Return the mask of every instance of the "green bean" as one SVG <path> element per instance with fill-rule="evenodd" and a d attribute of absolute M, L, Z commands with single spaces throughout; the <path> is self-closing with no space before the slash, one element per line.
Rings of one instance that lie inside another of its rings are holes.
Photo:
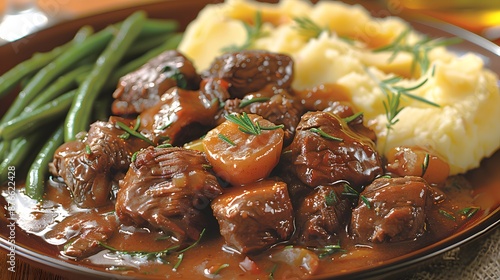
<path fill-rule="evenodd" d="M 21 115 L 1 125 L 0 126 L 0 138 L 9 141 L 21 136 L 27 135 L 34 128 L 47 123 L 63 116 L 69 109 L 72 103 L 76 93 L 76 89 L 64 94 L 30 112 Z"/>
<path fill-rule="evenodd" d="M 0 144 L 0 159 L 5 157 L 10 148 L 10 142 L 8 141 L 1 141 Z"/>
<path fill-rule="evenodd" d="M 123 60 L 126 61 L 134 58 L 143 54 L 148 51 L 161 45 L 169 38 L 170 34 L 169 35 L 155 36 L 151 38 L 144 40 L 136 40 L 134 43 L 127 52 Z"/>
<path fill-rule="evenodd" d="M 65 131 L 65 141 L 69 141 L 74 139 L 76 134 L 87 129 L 90 123 L 90 118 L 92 109 L 92 105 L 96 99 L 98 94 L 113 70 L 118 64 L 121 59 L 134 40 L 138 36 L 140 32 L 146 17 L 144 12 L 136 12 L 127 18 L 123 23 L 119 31 L 97 60 L 96 64 L 84 82 L 79 88 L 66 118 Z"/>
<path fill-rule="evenodd" d="M 78 86 L 77 79 L 80 75 L 88 74 L 93 67 L 90 65 L 83 65 L 60 77 L 35 98 L 23 109 L 23 113 L 27 113 L 32 111 L 46 103 L 52 100 L 58 96 L 75 88 Z"/>
<path fill-rule="evenodd" d="M 0 182 L 4 182 L 7 180 L 9 168 L 10 166 L 16 167 L 16 169 L 22 165 L 35 147 L 39 143 L 39 139 L 43 136 L 44 131 L 38 131 L 28 136 L 20 138 L 17 144 L 13 146 L 10 152 L 3 160 L 0 164 Z"/>
<path fill-rule="evenodd" d="M 178 33 L 172 35 L 167 38 L 163 44 L 149 51 L 143 55 L 133 60 L 122 66 L 116 71 L 114 72 L 110 81 L 115 86 L 119 79 L 123 76 L 137 69 L 151 59 L 162 53 L 164 51 L 170 49 L 175 49 L 180 42 L 182 38 L 182 34 Z"/>
<path fill-rule="evenodd" d="M 40 69 L 52 61 L 68 49 L 72 45 L 76 45 L 81 43 L 93 33 L 92 29 L 88 25 L 80 29 L 72 40 L 64 45 L 57 47 L 46 53 L 36 53 L 30 58 L 18 64 L 0 77 L 0 97 L 1 97 L 8 93 L 12 88 L 22 80 Z"/>
<path fill-rule="evenodd" d="M 100 52 L 113 37 L 113 27 L 109 27 L 99 32 L 94 34 L 81 43 L 73 45 L 73 46 L 61 54 L 53 61 L 39 71 L 33 78 L 23 91 L 21 91 L 18 96 L 3 117 L 1 123 L 8 121 L 19 114 L 28 103 L 42 91 L 45 86 L 52 82 L 55 78 L 72 66 L 80 60 L 95 52 Z"/>
<path fill-rule="evenodd" d="M 138 38 L 140 39 L 144 39 L 145 37 L 150 38 L 155 37 L 162 34 L 165 34 L 178 30 L 179 26 L 178 22 L 173 20 L 163 19 L 149 19 L 144 22 L 143 31 L 141 31 L 141 33 Z"/>
<path fill-rule="evenodd" d="M 44 191 L 46 177 L 48 173 L 48 166 L 53 157 L 54 154 L 58 147 L 63 144 L 64 138 L 64 132 L 63 125 L 61 124 L 43 146 L 37 155 L 33 162 L 29 168 L 26 179 L 25 190 L 26 194 L 33 199 L 42 200 Z"/>

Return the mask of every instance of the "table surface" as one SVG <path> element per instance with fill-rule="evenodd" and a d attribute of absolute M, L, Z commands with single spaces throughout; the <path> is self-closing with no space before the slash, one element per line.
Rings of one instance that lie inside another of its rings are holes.
<path fill-rule="evenodd" d="M 421 279 L 465 279 L 462 272 L 456 268 L 464 265 L 471 266 L 486 262 L 493 262 L 488 273 L 495 279 L 500 279 L 500 253 L 499 249 L 500 237 L 500 230 L 498 227 L 488 238 L 476 241 L 466 246 L 445 254 L 440 261 L 419 272 L 411 273 L 406 279 L 416 280 Z M 90 15 L 121 8 L 129 7 L 134 5 L 162 1 L 166 0 L 143 0 L 139 1 L 133 0 L 61 0 L 39 1 L 39 5 L 42 10 L 46 11 L 54 18 L 59 21 Z M 483 36 L 489 36 L 492 41 L 500 45 L 500 4 L 498 10 L 491 13 L 489 17 L 477 15 L 477 11 L 458 10 L 454 12 L 435 10 L 412 10 L 411 12 L 440 19 L 469 30 Z M 61 276 L 54 274 L 20 260 L 16 259 L 16 273 L 7 272 L 7 257 L 5 251 L 0 251 L 0 280 L 10 279 L 35 280 L 67 280 Z M 0 15 L 5 8 L 5 1 L 0 1 Z M 464 258 L 459 256 L 464 254 L 468 255 L 466 264 Z M 435 267 L 439 268 L 440 273 L 435 272 Z"/>

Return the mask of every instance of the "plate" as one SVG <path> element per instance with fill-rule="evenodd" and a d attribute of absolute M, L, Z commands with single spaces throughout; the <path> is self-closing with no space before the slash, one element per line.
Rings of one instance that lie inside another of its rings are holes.
<path fill-rule="evenodd" d="M 0 56 L 2 60 L 0 67 L 1 74 L 20 62 L 30 57 L 33 53 L 47 51 L 71 39 L 76 31 L 83 25 L 90 24 L 96 29 L 100 29 L 111 23 L 123 20 L 136 10 L 145 10 L 151 18 L 166 18 L 177 19 L 183 28 L 195 18 L 199 10 L 209 3 L 215 3 L 211 0 L 180 0 L 178 1 L 167 1 L 114 11 L 106 13 L 70 21 L 42 30 L 27 37 L 0 47 Z M 391 275 L 395 275 L 423 265 L 451 250 L 485 236 L 500 225 L 500 199 L 497 194 L 489 211 L 480 218 L 457 233 L 436 243 L 413 252 L 363 269 L 332 275 L 323 275 L 319 278 L 347 278 L 352 279 L 385 278 Z M 87 278 L 121 278 L 126 279 L 127 277 L 102 270 L 98 270 L 60 258 L 55 257 L 58 252 L 46 252 L 39 239 L 18 230 L 16 234 L 16 256 L 26 261 L 49 271 L 74 278 L 78 275 Z M 421 21 L 405 18 L 413 25 L 415 29 L 432 37 L 445 37 L 456 36 L 465 40 L 461 43 L 450 48 L 456 53 L 473 52 L 479 54 L 485 61 L 486 66 L 498 74 L 500 73 L 500 47 L 487 40 L 467 31 L 445 23 L 427 20 Z M 469 177 L 491 176 L 500 165 L 500 151 L 497 151 L 491 158 L 484 161 L 481 168 L 468 173 Z M 500 185 L 500 175 L 484 179 L 493 182 L 477 191 L 478 195 L 498 192 Z M 0 231 L 0 248 L 9 250 L 11 244 L 8 240 L 7 228 L 3 225 Z M 375 15 L 387 14 L 384 8 L 371 3 L 366 8 Z M 1 102 L 0 107 L 0 116 L 8 106 L 9 102 Z M 1 208 L 5 208 L 5 199 L 0 199 Z M 484 169 L 489 165 L 489 173 Z"/>

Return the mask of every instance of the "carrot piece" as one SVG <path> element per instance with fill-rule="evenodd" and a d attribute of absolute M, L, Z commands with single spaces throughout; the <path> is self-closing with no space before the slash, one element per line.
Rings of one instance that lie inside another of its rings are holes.
<path fill-rule="evenodd" d="M 221 124 L 207 133 L 203 140 L 203 145 L 207 158 L 216 174 L 223 179 L 235 186 L 248 184 L 267 177 L 279 161 L 283 145 L 284 131 L 281 126 L 277 126 L 257 115 L 244 113 L 243 115 L 234 115 L 228 116 L 226 121 Z M 240 123 L 238 125 L 238 119 L 251 126 L 256 131 L 250 132 Z"/>

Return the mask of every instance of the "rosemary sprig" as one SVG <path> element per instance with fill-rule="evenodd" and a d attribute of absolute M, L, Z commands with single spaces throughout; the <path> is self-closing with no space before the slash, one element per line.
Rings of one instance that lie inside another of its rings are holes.
<path fill-rule="evenodd" d="M 164 130 L 171 126 L 173 123 L 174 122 L 170 122 L 164 125 L 157 129 L 160 130 Z"/>
<path fill-rule="evenodd" d="M 332 33 L 330 29 L 327 27 L 322 27 L 317 24 L 309 18 L 307 17 L 297 17 L 293 19 L 296 24 L 295 29 L 303 36 L 308 39 L 317 38 L 323 33 L 326 32 L 330 35 Z M 354 43 L 354 40 L 342 36 L 338 36 L 338 38 L 347 43 L 351 45 Z"/>
<path fill-rule="evenodd" d="M 338 244 L 333 244 L 327 245 L 323 247 L 319 248 L 318 247 L 310 248 L 311 249 L 317 253 L 319 253 L 318 256 L 320 259 L 331 255 L 338 252 L 346 252 L 346 250 L 342 249 L 340 245 L 340 242 L 336 243 Z"/>
<path fill-rule="evenodd" d="M 204 228 L 201 232 L 198 239 L 193 243 L 187 247 L 179 251 L 178 253 L 183 253 L 189 250 L 197 245 L 200 241 L 204 234 L 206 229 Z"/>
<path fill-rule="evenodd" d="M 120 250 L 111 246 L 100 241 L 99 240 L 99 245 L 110 251 L 118 254 L 134 256 L 147 258 L 148 260 L 159 259 L 171 254 L 171 253 L 179 248 L 179 245 L 173 246 L 163 250 L 150 252 L 144 251 L 132 251 Z"/>
<path fill-rule="evenodd" d="M 393 51 L 387 62 L 391 62 L 394 60 L 398 53 L 403 52 L 409 53 L 412 57 L 411 73 L 413 74 L 417 65 L 419 66 L 422 74 L 427 72 L 430 67 L 430 61 L 428 55 L 429 51 L 436 47 L 452 45 L 461 42 L 461 38 L 442 38 L 432 39 L 427 36 L 425 36 L 414 44 L 412 46 L 408 41 L 411 29 L 407 28 L 390 44 L 374 50 L 374 52 Z"/>
<path fill-rule="evenodd" d="M 218 138 L 232 146 L 236 146 L 236 144 L 226 136 L 222 134 L 219 133 L 218 136 Z"/>
<path fill-rule="evenodd" d="M 424 160 L 422 164 L 422 173 L 421 177 L 423 177 L 425 174 L 428 168 L 429 164 L 430 155 L 427 152 L 424 158 Z"/>
<path fill-rule="evenodd" d="M 459 214 L 466 217 L 468 219 L 475 215 L 480 209 L 480 207 L 467 207 L 458 211 L 458 215 Z"/>
<path fill-rule="evenodd" d="M 91 155 L 92 153 L 91 147 L 87 144 L 85 147 L 85 152 L 87 155 Z"/>
<path fill-rule="evenodd" d="M 324 27 L 326 28 L 321 27 L 310 19 L 311 18 L 305 17 L 297 17 L 293 19 L 296 24 L 295 29 L 297 29 L 301 35 L 302 35 L 307 38 L 317 38 L 319 37 L 321 33 L 326 32 L 330 33 L 330 32 L 329 28 Z"/>
<path fill-rule="evenodd" d="M 378 83 L 379 87 L 383 93 L 387 97 L 383 104 L 387 121 L 386 127 L 387 129 L 386 140 L 389 136 L 390 132 L 394 126 L 399 120 L 397 117 L 399 114 L 405 107 L 401 105 L 401 100 L 402 96 L 436 107 L 440 108 L 440 105 L 424 98 L 413 94 L 411 92 L 423 86 L 429 79 L 425 79 L 417 84 L 409 87 L 399 86 L 396 84 L 403 79 L 400 77 L 396 76 L 383 80 L 379 80 L 369 71 L 366 72 Z"/>
<path fill-rule="evenodd" d="M 259 135 L 261 132 L 260 126 L 252 121 L 244 111 L 242 114 L 230 114 L 225 116 L 226 119 L 238 125 L 239 126 L 239 130 L 245 133 L 255 135 Z"/>
<path fill-rule="evenodd" d="M 330 191 L 325 197 L 325 202 L 327 206 L 333 206 L 338 200 L 336 193 L 335 194 L 334 190 L 330 190 Z"/>
<path fill-rule="evenodd" d="M 344 192 L 342 192 L 342 195 L 348 196 L 359 197 L 369 210 L 370 208 L 371 210 L 371 205 L 369 200 L 363 195 L 362 195 L 356 190 L 346 183 L 345 185 L 344 183 Z"/>
<path fill-rule="evenodd" d="M 342 119 L 347 123 L 350 123 L 351 122 L 360 116 L 363 115 L 363 112 L 359 112 L 357 113 L 356 113 L 348 117 Z"/>
<path fill-rule="evenodd" d="M 270 271 L 269 270 L 268 279 L 270 280 L 274 280 L 274 274 L 278 266 L 278 264 L 274 264 Z"/>
<path fill-rule="evenodd" d="M 130 128 L 130 127 L 123 123 L 118 121 L 116 124 L 117 126 L 129 134 L 142 140 L 146 142 L 151 145 L 154 145 L 154 143 L 149 139 L 140 133 Z"/>
<path fill-rule="evenodd" d="M 263 130 L 274 130 L 282 128 L 284 128 L 284 125 L 280 125 L 265 127 L 259 126 L 261 125 L 257 122 L 254 123 L 248 116 L 247 113 L 243 112 L 242 114 L 230 114 L 225 116 L 225 118 L 229 121 L 234 123 L 238 125 L 239 130 L 245 133 L 253 135 L 260 135 L 262 131 Z"/>
<path fill-rule="evenodd" d="M 177 68 L 166 65 L 162 71 L 168 77 L 173 79 L 176 83 L 177 87 L 181 88 L 182 89 L 188 89 L 188 83 L 186 78 L 184 74 Z"/>
<path fill-rule="evenodd" d="M 180 265 L 183 260 L 184 256 L 184 255 L 185 254 L 181 253 L 177 256 L 177 260 L 178 259 L 176 263 L 172 269 L 174 271 L 178 270 L 177 269 Z"/>
<path fill-rule="evenodd" d="M 131 162 L 134 163 L 136 161 L 137 155 L 139 151 L 137 151 L 133 153 L 131 157 Z"/>
<path fill-rule="evenodd" d="M 253 103 L 260 102 L 265 102 L 270 100 L 270 98 L 268 97 L 254 97 L 254 98 L 243 100 L 241 102 L 238 107 L 241 108 L 243 108 Z"/>
<path fill-rule="evenodd" d="M 454 215 L 442 209 L 439 209 L 438 212 L 446 218 L 450 220 L 451 220 L 455 221 L 456 219 Z"/>
<path fill-rule="evenodd" d="M 255 42 L 259 39 L 268 35 L 268 33 L 262 30 L 262 15 L 260 11 L 257 11 L 255 15 L 254 22 L 253 26 L 245 22 L 243 22 L 247 37 L 245 42 L 241 46 L 232 45 L 222 49 L 223 52 L 234 52 L 243 50 L 248 49 L 253 46 Z"/>
<path fill-rule="evenodd" d="M 226 263 L 221 265 L 211 274 L 214 275 L 219 275 L 222 269 L 223 270 L 225 268 L 229 267 L 229 264 Z"/>
<path fill-rule="evenodd" d="M 309 129 L 310 131 L 317 134 L 326 139 L 336 141 L 343 142 L 343 139 L 333 136 L 325 132 L 322 129 L 318 128 L 314 128 L 314 127 Z"/>
<path fill-rule="evenodd" d="M 397 115 L 405 108 L 400 106 L 401 96 L 406 96 L 417 101 L 422 102 L 435 107 L 440 107 L 440 105 L 430 101 L 418 96 L 411 94 L 410 92 L 419 88 L 425 84 L 429 80 L 426 79 L 416 85 L 409 87 L 397 86 L 396 84 L 403 78 L 399 77 L 394 77 L 380 81 L 379 82 L 379 86 L 383 92 L 386 96 L 387 100 L 383 102 L 384 107 L 386 112 L 386 116 L 388 121 L 387 127 L 389 130 L 397 123 L 398 119 L 396 119 Z"/>
<path fill-rule="evenodd" d="M 138 131 L 139 127 L 140 127 L 141 121 L 140 116 L 137 116 L 136 121 L 133 128 L 134 131 Z M 127 140 L 125 139 L 129 139 L 130 135 L 128 132 L 125 132 L 119 136 L 121 138 Z"/>
<path fill-rule="evenodd" d="M 165 148 L 169 148 L 173 147 L 173 145 L 169 143 L 165 143 L 161 144 L 155 147 L 156 148 L 164 149 Z"/>

